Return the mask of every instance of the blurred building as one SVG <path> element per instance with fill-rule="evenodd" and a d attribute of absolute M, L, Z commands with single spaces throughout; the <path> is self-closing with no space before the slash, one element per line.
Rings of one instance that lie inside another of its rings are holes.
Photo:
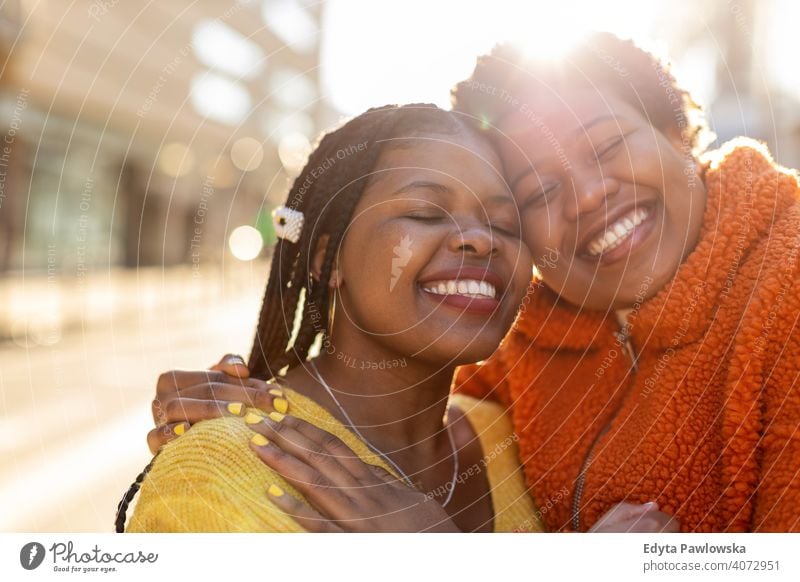
<path fill-rule="evenodd" d="M 704 106 L 720 144 L 741 134 L 765 141 L 779 162 L 794 169 L 800 167 L 800 79 L 797 75 L 796 57 L 800 52 L 800 41 L 795 24 L 800 16 L 800 4 L 793 0 L 700 0 L 691 4 L 691 9 L 666 4 L 661 7 L 655 34 L 663 40 L 667 54 L 677 66 L 679 77 Z"/>
<path fill-rule="evenodd" d="M 190 3 L 101 0 L 71 2 L 10 0 L 3 3 L 0 22 L 3 56 L 0 120 L 5 143 L 0 144 L 0 272 L 46 272 L 49 266 L 57 268 L 59 277 L 76 278 L 96 267 L 196 264 L 221 260 L 229 250 L 228 238 L 239 225 L 259 226 L 269 236 L 268 222 L 258 218 L 286 192 L 287 179 L 302 161 L 326 111 L 318 81 L 320 7 L 300 0 L 202 0 Z"/>

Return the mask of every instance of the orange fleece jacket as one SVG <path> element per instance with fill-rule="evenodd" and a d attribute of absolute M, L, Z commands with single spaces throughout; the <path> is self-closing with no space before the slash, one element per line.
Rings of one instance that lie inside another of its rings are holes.
<path fill-rule="evenodd" d="M 800 531 L 800 296 L 797 291 L 800 232 L 800 192 L 795 174 L 776 165 L 761 145 L 742 138 L 720 150 L 703 175 L 708 197 L 700 241 L 681 266 L 673 280 L 648 300 L 635 304 L 624 331 L 613 312 L 578 312 L 540 284 L 534 285 L 514 327 L 496 353 L 484 364 L 460 368 L 455 382 L 457 391 L 500 399 L 511 410 L 528 484 L 549 531 L 585 531 L 616 503 L 658 501 L 661 509 L 679 518 L 682 531 Z M 627 350 L 619 331 L 629 332 L 631 352 Z"/>

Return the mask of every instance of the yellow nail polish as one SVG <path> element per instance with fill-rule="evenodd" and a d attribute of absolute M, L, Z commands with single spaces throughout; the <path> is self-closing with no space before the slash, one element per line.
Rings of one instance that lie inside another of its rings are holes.
<path fill-rule="evenodd" d="M 227 405 L 227 409 L 231 414 L 239 416 L 241 415 L 243 408 L 243 403 L 239 402 L 232 402 Z"/>
<path fill-rule="evenodd" d="M 273 401 L 273 406 L 278 413 L 285 414 L 288 410 L 288 401 L 282 398 L 275 398 Z"/>
<path fill-rule="evenodd" d="M 248 412 L 244 418 L 245 422 L 250 425 L 255 424 L 262 422 L 264 417 L 252 412 Z"/>
<path fill-rule="evenodd" d="M 254 445 L 259 446 L 264 446 L 268 444 L 269 440 L 265 437 L 262 435 L 258 433 L 256 433 L 251 439 L 251 441 Z"/>
<path fill-rule="evenodd" d="M 284 393 L 279 389 L 270 389 L 268 394 L 278 397 L 283 397 Z"/>
<path fill-rule="evenodd" d="M 281 422 L 285 417 L 285 415 L 281 413 L 273 411 L 274 412 L 270 412 L 268 416 L 272 420 L 276 422 Z"/>
<path fill-rule="evenodd" d="M 177 425 L 173 428 L 174 435 L 175 433 L 178 437 L 184 434 L 186 429 L 185 424 L 182 423 Z"/>
<path fill-rule="evenodd" d="M 268 489 L 268 493 L 272 496 L 277 497 L 281 497 L 284 493 L 284 492 L 281 488 L 276 485 L 272 484 L 273 485 L 270 485 Z"/>

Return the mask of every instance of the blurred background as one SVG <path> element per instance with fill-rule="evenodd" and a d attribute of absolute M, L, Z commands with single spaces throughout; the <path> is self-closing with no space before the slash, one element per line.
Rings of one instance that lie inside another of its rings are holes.
<path fill-rule="evenodd" d="M 586 28 L 604 29 L 632 38 L 673 59 L 679 78 L 705 106 L 721 142 L 742 133 L 766 141 L 781 164 L 800 167 L 800 81 L 795 60 L 800 53 L 800 4 L 791 0 L 576 1 L 310 0 L 0 0 L 0 361 L 0 531 L 112 531 L 117 501 L 150 457 L 145 440 L 158 373 L 174 368 L 205 369 L 226 352 L 249 353 L 274 236 L 268 214 L 282 199 L 320 131 L 368 107 L 393 102 L 431 102 L 447 106 L 450 86 L 470 73 L 475 57 L 505 38 L 525 42 L 534 53 L 554 50 Z"/>

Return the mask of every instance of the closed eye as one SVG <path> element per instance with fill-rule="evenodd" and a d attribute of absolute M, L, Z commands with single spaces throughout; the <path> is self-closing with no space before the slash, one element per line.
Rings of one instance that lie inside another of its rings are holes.
<path fill-rule="evenodd" d="M 624 136 L 619 136 L 606 141 L 600 145 L 595 152 L 595 159 L 599 161 L 612 157 L 620 148 L 624 140 Z"/>
<path fill-rule="evenodd" d="M 541 188 L 533 192 L 527 199 L 522 206 L 520 210 L 523 211 L 531 207 L 537 206 L 545 202 L 550 197 L 555 194 L 560 185 L 560 182 L 553 182 L 545 185 Z"/>
<path fill-rule="evenodd" d="M 442 215 L 424 214 L 411 214 L 405 216 L 405 218 L 418 221 L 427 222 L 431 222 L 441 220 L 446 217 Z"/>
<path fill-rule="evenodd" d="M 495 225 L 490 224 L 489 227 L 493 232 L 497 232 L 505 236 L 516 238 L 520 238 L 521 235 L 519 231 L 510 227 L 506 227 Z"/>

